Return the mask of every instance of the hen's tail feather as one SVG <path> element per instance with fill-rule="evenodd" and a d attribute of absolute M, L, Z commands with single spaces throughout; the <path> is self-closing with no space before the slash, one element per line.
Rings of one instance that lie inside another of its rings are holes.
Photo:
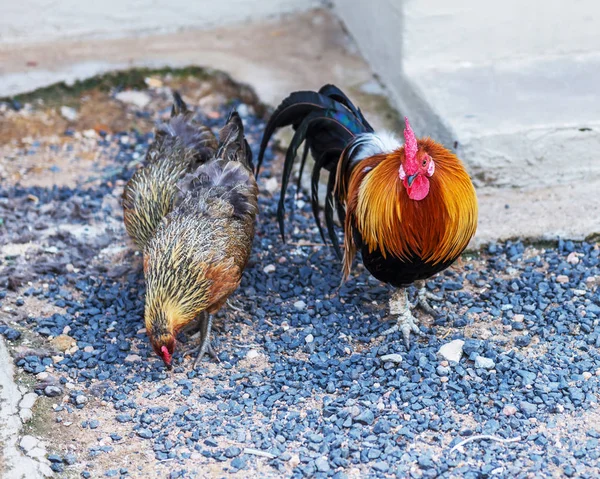
<path fill-rule="evenodd" d="M 174 117 L 178 115 L 188 113 L 189 110 L 186 104 L 183 100 L 179 92 L 174 90 L 172 93 L 174 102 L 172 108 L 171 113 L 171 117 Z"/>
<path fill-rule="evenodd" d="M 238 113 L 234 109 L 228 116 L 226 123 L 220 131 L 219 136 L 219 144 L 215 156 L 217 158 L 223 158 L 232 161 L 237 161 L 245 165 L 249 170 L 253 171 L 252 156 L 252 152 L 244 136 L 244 129 L 242 121 Z"/>

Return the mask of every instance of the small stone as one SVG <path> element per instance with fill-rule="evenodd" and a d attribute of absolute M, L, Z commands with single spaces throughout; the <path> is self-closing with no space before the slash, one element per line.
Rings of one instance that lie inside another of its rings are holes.
<path fill-rule="evenodd" d="M 258 358 L 260 355 L 260 353 L 256 350 L 252 349 L 248 351 L 246 355 L 246 358 L 250 360 Z"/>
<path fill-rule="evenodd" d="M 315 460 L 315 466 L 318 472 L 328 472 L 330 469 L 329 463 L 326 457 L 320 457 Z"/>
<path fill-rule="evenodd" d="M 86 353 L 92 353 L 94 351 L 94 347 L 90 345 L 83 347 L 83 351 Z"/>
<path fill-rule="evenodd" d="M 517 413 L 517 408 L 513 405 L 509 404 L 505 406 L 502 411 L 505 416 L 511 416 Z"/>
<path fill-rule="evenodd" d="M 44 394 L 49 397 L 54 397 L 58 396 L 62 394 L 62 390 L 60 387 L 53 385 L 49 385 L 44 388 Z"/>
<path fill-rule="evenodd" d="M 374 415 L 372 411 L 368 409 L 366 409 L 356 417 L 355 416 L 354 421 L 363 424 L 367 425 L 371 425 L 374 421 Z"/>
<path fill-rule="evenodd" d="M 580 260 L 579 259 L 578 254 L 575 252 L 571 252 L 567 257 L 567 262 L 574 265 L 578 264 Z"/>
<path fill-rule="evenodd" d="M 382 362 L 391 362 L 397 364 L 401 364 L 402 360 L 403 359 L 401 355 L 396 353 L 394 353 L 390 354 L 382 355 L 380 358 Z"/>
<path fill-rule="evenodd" d="M 129 354 L 129 355 L 125 357 L 124 361 L 129 363 L 134 362 L 140 361 L 141 359 L 142 358 L 138 355 L 136 354 Z"/>
<path fill-rule="evenodd" d="M 76 343 L 75 339 L 65 334 L 60 334 L 50 341 L 53 346 L 59 351 L 64 352 L 72 348 Z"/>
<path fill-rule="evenodd" d="M 145 439 L 149 439 L 152 438 L 152 432 L 148 429 L 144 428 L 137 430 L 137 435 Z"/>
<path fill-rule="evenodd" d="M 63 462 L 63 461 L 62 457 L 57 454 L 49 454 L 47 457 L 48 460 L 53 463 L 59 463 Z"/>
<path fill-rule="evenodd" d="M 276 268 L 276 266 L 272 264 L 271 264 L 264 266 L 263 271 L 264 273 L 269 274 L 275 272 Z"/>
<path fill-rule="evenodd" d="M 308 334 L 305 338 L 305 342 L 308 344 L 312 343 L 314 340 L 314 336 L 312 334 Z"/>
<path fill-rule="evenodd" d="M 440 378 L 440 382 L 445 383 L 449 381 L 449 378 L 447 376 L 443 376 L 441 377 Z"/>
<path fill-rule="evenodd" d="M 438 354 L 445 359 L 451 362 L 458 363 L 462 357 L 463 351 L 464 341 L 456 339 L 444 345 L 439 349 Z"/>
<path fill-rule="evenodd" d="M 35 393 L 28 393 L 24 395 L 19 404 L 20 408 L 27 409 L 32 409 L 39 396 Z"/>
<path fill-rule="evenodd" d="M 163 82 L 161 79 L 154 77 L 145 77 L 144 81 L 148 87 L 153 88 L 159 88 L 163 86 Z"/>
<path fill-rule="evenodd" d="M 151 99 L 149 95 L 143 92 L 131 90 L 127 90 L 117 93 L 114 98 L 124 103 L 131 104 L 140 108 L 144 108 L 150 103 Z"/>
<path fill-rule="evenodd" d="M 238 456 L 231 461 L 231 467 L 239 470 L 244 469 L 248 466 L 247 465 L 246 459 L 242 456 Z"/>
<path fill-rule="evenodd" d="M 527 415 L 532 415 L 536 413 L 537 411 L 537 406 L 534 404 L 530 403 L 526 401 L 521 401 L 519 405 L 520 408 L 523 413 Z"/>
<path fill-rule="evenodd" d="M 240 448 L 236 446 L 232 446 L 225 449 L 224 454 L 227 458 L 233 458 L 239 456 L 241 453 L 241 448 Z"/>
<path fill-rule="evenodd" d="M 88 398 L 84 395 L 82 394 L 78 394 L 75 399 L 75 403 L 78 405 L 82 405 L 87 403 L 88 402 Z"/>
<path fill-rule="evenodd" d="M 292 454 L 288 462 L 292 468 L 293 468 L 297 467 L 300 463 L 300 459 L 298 454 Z"/>
<path fill-rule="evenodd" d="M 299 300 L 293 303 L 295 304 L 293 305 L 296 310 L 303 310 L 306 308 L 306 304 L 303 300 Z"/>
<path fill-rule="evenodd" d="M 591 372 L 586 371 L 582 373 L 583 378 L 587 381 L 588 380 L 593 376 Z"/>
<path fill-rule="evenodd" d="M 492 369 L 495 367 L 495 363 L 492 359 L 480 356 L 477 356 L 475 360 L 475 366 L 476 368 L 487 369 Z"/>
<path fill-rule="evenodd" d="M 442 377 L 447 376 L 449 375 L 451 371 L 450 367 L 446 367 L 439 365 L 438 365 L 436 369 L 437 374 Z"/>
<path fill-rule="evenodd" d="M 75 455 L 71 453 L 69 453 L 64 456 L 64 460 L 65 464 L 70 465 L 74 465 L 77 461 L 77 459 Z"/>
<path fill-rule="evenodd" d="M 272 177 L 263 182 L 264 186 L 264 187 L 267 192 L 272 195 L 272 194 L 276 193 L 279 189 L 279 184 L 277 178 L 273 177 Z"/>
<path fill-rule="evenodd" d="M 77 111 L 73 108 L 64 105 L 60 107 L 60 113 L 62 117 L 71 122 L 72 122 L 76 121 L 78 117 Z"/>
<path fill-rule="evenodd" d="M 563 284 L 568 283 L 569 281 L 569 277 L 565 275 L 558 275 L 556 278 L 556 282 Z"/>

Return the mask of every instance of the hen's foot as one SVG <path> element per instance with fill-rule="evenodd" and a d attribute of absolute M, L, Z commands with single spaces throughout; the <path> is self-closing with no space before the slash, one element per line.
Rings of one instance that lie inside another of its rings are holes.
<path fill-rule="evenodd" d="M 389 301 L 391 314 L 397 316 L 397 321 L 395 325 L 382 333 L 382 335 L 388 335 L 400 331 L 403 336 L 403 342 L 408 350 L 410 347 L 410 337 L 411 333 L 418 335 L 423 335 L 419 328 L 417 318 L 411 313 L 411 307 L 406 290 L 404 289 L 394 293 Z"/>
<path fill-rule="evenodd" d="M 199 345 L 188 350 L 186 354 L 192 355 L 197 354 L 193 364 L 193 369 L 195 369 L 200 361 L 204 356 L 206 354 L 218 362 L 220 362 L 216 351 L 208 339 Z"/>
<path fill-rule="evenodd" d="M 430 305 L 428 300 L 438 301 L 443 301 L 442 297 L 434 294 L 427 290 L 423 283 L 421 283 L 418 293 L 417 298 L 418 298 L 417 303 L 420 308 L 426 313 L 434 317 L 437 317 L 439 313 Z"/>
<path fill-rule="evenodd" d="M 244 310 L 242 306 L 239 302 L 229 298 L 226 302 L 229 307 L 233 310 L 239 312 L 244 312 Z"/>
<path fill-rule="evenodd" d="M 205 312 L 202 312 L 199 321 L 199 327 L 200 343 L 197 347 L 191 348 L 188 352 L 189 355 L 197 354 L 196 358 L 193 364 L 193 368 L 195 369 L 200 360 L 207 354 L 212 358 L 219 362 L 217 354 L 211 343 L 210 338 L 213 323 L 212 316 Z"/>

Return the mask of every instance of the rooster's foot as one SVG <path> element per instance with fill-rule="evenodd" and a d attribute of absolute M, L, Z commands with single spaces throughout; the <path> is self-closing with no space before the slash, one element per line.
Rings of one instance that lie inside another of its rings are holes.
<path fill-rule="evenodd" d="M 417 298 L 418 298 L 417 303 L 420 308 L 426 313 L 434 317 L 437 317 L 439 313 L 430 305 L 428 300 L 438 301 L 443 301 L 442 297 L 434 294 L 427 290 L 423 283 L 419 287 Z"/>
<path fill-rule="evenodd" d="M 411 313 L 411 307 L 406 290 L 402 288 L 402 290 L 395 292 L 390 300 L 390 313 L 397 316 L 397 323 L 392 327 L 383 332 L 382 335 L 386 336 L 400 330 L 403 336 L 403 342 L 408 350 L 410 347 L 410 336 L 412 332 L 416 335 L 421 335 L 422 333 L 419 328 L 417 318 Z"/>

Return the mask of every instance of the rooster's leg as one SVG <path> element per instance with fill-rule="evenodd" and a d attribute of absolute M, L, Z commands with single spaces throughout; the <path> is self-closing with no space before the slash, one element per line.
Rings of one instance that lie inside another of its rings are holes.
<path fill-rule="evenodd" d="M 193 364 L 194 369 L 206 353 L 214 359 L 218 360 L 216 352 L 212 346 L 210 340 L 210 336 L 212 328 L 212 316 L 206 312 L 202 312 L 199 321 L 200 344 L 187 352 L 190 354 L 198 353 Z"/>
<path fill-rule="evenodd" d="M 439 301 L 443 301 L 442 297 L 432 293 L 426 289 L 424 281 L 420 281 L 417 283 L 418 291 L 418 305 L 425 313 L 429 314 L 434 317 L 438 316 L 438 312 L 430 305 L 428 300 Z"/>
<path fill-rule="evenodd" d="M 384 335 L 388 335 L 398 331 L 402 333 L 404 343 L 407 349 L 410 347 L 410 336 L 411 332 L 417 335 L 421 335 L 422 334 L 418 327 L 417 318 L 411 313 L 411 305 L 408 299 L 408 295 L 406 289 L 399 289 L 393 293 L 389 301 L 390 315 L 397 315 L 397 324 L 382 333 Z"/>

